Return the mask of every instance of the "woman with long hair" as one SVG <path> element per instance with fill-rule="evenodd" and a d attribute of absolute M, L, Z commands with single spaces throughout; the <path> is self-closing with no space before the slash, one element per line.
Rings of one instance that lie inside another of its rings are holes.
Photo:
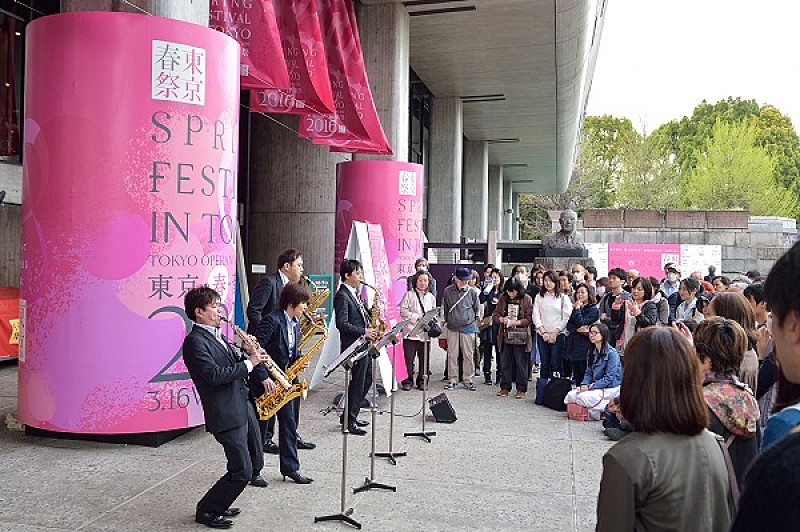
<path fill-rule="evenodd" d="M 729 451 L 737 481 L 741 486 L 745 470 L 757 455 L 760 436 L 758 425 L 760 414 L 757 402 L 751 390 L 738 379 L 737 374 L 747 346 L 747 339 L 744 329 L 736 322 L 727 318 L 713 317 L 699 323 L 693 334 L 695 349 L 701 365 L 704 397 L 709 409 L 709 429 L 724 439 Z"/>
<path fill-rule="evenodd" d="M 496 348 L 497 342 L 497 335 L 499 331 L 499 324 L 494 320 L 493 315 L 496 306 L 502 293 L 503 277 L 499 269 L 493 267 L 490 277 L 492 284 L 488 292 L 482 291 L 480 299 L 484 306 L 484 317 L 492 316 L 492 324 L 480 332 L 480 343 L 483 353 L 483 372 L 486 385 L 493 385 L 491 373 L 492 366 L 493 350 L 497 353 L 496 373 L 497 383 L 500 381 L 500 351 Z"/>
<path fill-rule="evenodd" d="M 525 292 L 520 281 L 514 277 L 507 281 L 504 291 L 494 309 L 493 318 L 499 325 L 497 340 L 498 351 L 500 355 L 501 375 L 500 389 L 497 396 L 508 396 L 511 389 L 511 376 L 515 376 L 516 386 L 515 398 L 520 399 L 524 398 L 527 392 L 529 355 L 532 343 L 531 339 L 530 328 L 533 306 L 530 297 Z"/>
<path fill-rule="evenodd" d="M 431 374 L 429 360 L 427 369 L 423 367 L 424 351 L 424 339 L 421 334 L 413 337 L 408 335 L 425 313 L 436 307 L 436 301 L 434 296 L 428 289 L 431 276 L 426 270 L 419 270 L 412 278 L 412 284 L 413 288 L 405 293 L 399 305 L 401 319 L 410 321 L 404 329 L 403 342 L 403 350 L 406 364 L 407 376 L 401 383 L 402 390 L 410 390 L 414 384 L 415 366 L 415 359 L 417 368 L 416 385 L 421 391 L 427 384 L 427 376 Z"/>
<path fill-rule="evenodd" d="M 580 383 L 586 370 L 588 354 L 591 343 L 589 337 L 589 326 L 599 320 L 599 312 L 594 295 L 594 290 L 585 283 L 579 283 L 575 289 L 572 314 L 567 324 L 568 335 L 566 339 L 564 361 L 565 376 L 571 375 L 576 384 Z"/>
<path fill-rule="evenodd" d="M 701 530 L 705 532 L 727 532 L 731 523 L 731 492 L 725 460 L 715 437 L 708 430 L 708 410 L 702 394 L 700 367 L 690 342 L 677 329 L 666 327 L 649 327 L 636 334 L 626 348 L 620 400 L 621 413 L 633 428 L 633 432 L 614 445 L 603 457 L 603 470 L 597 508 L 597 532 L 612 532 L 638 530 Z"/>
<path fill-rule="evenodd" d="M 543 286 L 534 301 L 533 310 L 533 321 L 537 335 L 537 344 L 541 361 L 540 377 L 549 379 L 554 372 L 562 373 L 562 356 L 564 348 L 566 325 L 572 312 L 572 303 L 566 295 L 562 294 L 556 272 L 549 270 L 543 275 Z"/>
<path fill-rule="evenodd" d="M 746 350 L 738 372 L 739 379 L 750 387 L 751 391 L 756 395 L 759 363 L 756 349 L 759 338 L 758 332 L 756 328 L 755 315 L 746 298 L 741 293 L 727 292 L 719 292 L 711 301 L 709 305 L 709 311 L 711 315 L 724 317 L 733 320 L 743 327 L 748 339 Z"/>
<path fill-rule="evenodd" d="M 601 323 L 595 323 L 589 326 L 588 335 L 590 343 L 587 365 L 580 387 L 568 392 L 564 400 L 564 404 L 575 403 L 589 410 L 590 419 L 598 420 L 609 401 L 619 395 L 621 380 L 621 370 L 620 357 L 616 349 L 609 345 L 610 332 L 607 326 Z"/>

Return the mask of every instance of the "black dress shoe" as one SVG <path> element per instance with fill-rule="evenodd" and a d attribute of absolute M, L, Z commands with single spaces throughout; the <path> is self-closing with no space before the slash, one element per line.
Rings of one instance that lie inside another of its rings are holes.
<path fill-rule="evenodd" d="M 297 449 L 303 449 L 308 450 L 315 449 L 317 445 L 313 443 L 302 439 L 298 437 L 297 442 Z"/>
<path fill-rule="evenodd" d="M 227 519 L 220 515 L 206 512 L 196 513 L 196 522 L 208 526 L 206 527 L 224 529 L 229 528 L 233 525 L 233 521 Z"/>
<path fill-rule="evenodd" d="M 251 479 L 250 484 L 252 486 L 264 488 L 268 486 L 268 482 L 260 475 L 256 475 Z"/>
<path fill-rule="evenodd" d="M 301 484 L 309 484 L 313 482 L 312 478 L 304 476 L 297 471 L 289 473 L 283 475 L 283 480 L 285 481 L 287 477 L 296 483 Z"/>
<path fill-rule="evenodd" d="M 264 452 L 268 453 L 269 454 L 279 454 L 279 449 L 278 445 L 271 440 L 268 440 L 264 446 Z"/>
<path fill-rule="evenodd" d="M 237 507 L 230 507 L 222 513 L 223 518 L 224 517 L 233 517 L 237 516 L 241 513 L 241 509 Z"/>
<path fill-rule="evenodd" d="M 355 424 L 348 426 L 349 433 L 355 435 L 361 436 L 366 435 L 367 432 L 363 429 L 359 427 Z"/>
<path fill-rule="evenodd" d="M 369 425 L 369 423 L 368 421 L 356 419 L 355 424 L 359 427 L 365 427 Z"/>

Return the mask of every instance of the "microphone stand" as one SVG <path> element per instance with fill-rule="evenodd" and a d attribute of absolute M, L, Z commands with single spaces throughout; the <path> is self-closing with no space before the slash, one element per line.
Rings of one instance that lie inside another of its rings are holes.
<path fill-rule="evenodd" d="M 363 357 L 364 353 L 356 349 L 353 353 L 346 357 L 340 364 L 345 368 L 344 408 L 342 430 L 343 441 L 342 446 L 342 465 L 340 493 L 340 513 L 315 517 L 313 522 L 334 521 L 338 521 L 346 523 L 360 530 L 363 526 L 353 518 L 351 516 L 354 510 L 352 507 L 346 509 L 347 486 L 346 488 L 347 476 L 348 438 L 349 434 L 348 413 L 348 391 L 351 379 L 351 370 L 356 361 Z M 326 376 L 330 374 L 339 365 L 335 365 L 327 371 Z"/>
<path fill-rule="evenodd" d="M 396 487 L 381 483 L 375 482 L 375 466 L 376 428 L 377 404 L 378 395 L 377 390 L 376 373 L 377 359 L 380 355 L 380 351 L 376 348 L 372 347 L 369 352 L 372 359 L 372 392 L 373 398 L 371 412 L 371 442 L 370 465 L 370 476 L 366 477 L 364 483 L 360 486 L 353 488 L 353 494 L 372 489 L 384 489 L 389 491 L 396 492 Z"/>
<path fill-rule="evenodd" d="M 408 454 L 405 452 L 393 452 L 393 435 L 395 416 L 395 397 L 397 392 L 397 388 L 395 364 L 397 363 L 396 356 L 396 346 L 398 342 L 397 338 L 393 337 L 391 341 L 392 345 L 392 357 L 393 359 L 391 383 L 392 381 L 392 394 L 390 402 L 389 449 L 388 447 L 388 452 L 382 452 L 374 453 L 376 457 L 387 458 L 392 465 L 397 465 L 396 457 L 404 457 Z"/>
<path fill-rule="evenodd" d="M 430 340 L 428 333 L 430 327 L 430 320 L 420 325 L 424 335 L 424 352 L 423 361 L 424 383 L 422 392 L 422 430 L 417 432 L 408 432 L 404 433 L 404 437 L 419 437 L 430 443 L 432 442 L 431 436 L 436 436 L 436 431 L 426 431 L 426 419 L 427 415 L 426 410 L 427 396 L 427 392 L 429 381 L 429 377 L 428 372 Z"/>

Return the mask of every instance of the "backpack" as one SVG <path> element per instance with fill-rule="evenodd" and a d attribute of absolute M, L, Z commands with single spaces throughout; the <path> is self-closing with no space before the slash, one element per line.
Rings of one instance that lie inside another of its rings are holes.
<path fill-rule="evenodd" d="M 544 387 L 542 397 L 542 405 L 554 410 L 563 412 L 567 410 L 567 406 L 564 402 L 565 397 L 572 390 L 572 383 L 571 379 L 556 377 L 550 379 Z"/>

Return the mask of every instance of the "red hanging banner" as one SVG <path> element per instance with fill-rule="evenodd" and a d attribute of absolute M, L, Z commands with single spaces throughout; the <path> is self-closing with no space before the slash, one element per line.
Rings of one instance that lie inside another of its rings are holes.
<path fill-rule="evenodd" d="M 354 6 L 351 0 L 331 0 L 331 3 L 346 14 L 346 20 L 342 20 L 343 31 L 346 39 L 351 45 L 343 49 L 344 64 L 347 65 L 347 82 L 351 97 L 356 104 L 357 114 L 366 134 L 353 139 L 351 136 L 334 133 L 330 135 L 317 137 L 312 141 L 316 144 L 327 145 L 331 147 L 331 151 L 340 152 L 382 154 L 392 154 L 392 150 L 385 135 L 375 108 L 364 63 Z"/>
<path fill-rule="evenodd" d="M 303 117 L 300 122 L 299 136 L 315 139 L 335 138 L 352 140 L 368 138 L 368 134 L 360 118 L 363 101 L 359 99 L 359 91 L 354 91 L 350 83 L 354 66 L 348 59 L 357 46 L 352 37 L 348 12 L 343 0 L 317 0 L 317 5 L 333 95 L 335 110 L 334 114 L 314 114 Z"/>
<path fill-rule="evenodd" d="M 209 11 L 209 27 L 233 37 L 241 46 L 240 78 L 241 88 L 279 88 L 288 90 L 290 86 L 289 75 L 283 53 L 272 0 L 210 0 Z"/>
<path fill-rule="evenodd" d="M 273 0 L 275 13 L 292 88 L 288 90 L 270 89 L 261 89 L 253 90 L 251 96 L 251 111 L 300 115 L 315 114 L 332 114 L 334 110 L 334 103 L 317 9 L 315 0 Z"/>

